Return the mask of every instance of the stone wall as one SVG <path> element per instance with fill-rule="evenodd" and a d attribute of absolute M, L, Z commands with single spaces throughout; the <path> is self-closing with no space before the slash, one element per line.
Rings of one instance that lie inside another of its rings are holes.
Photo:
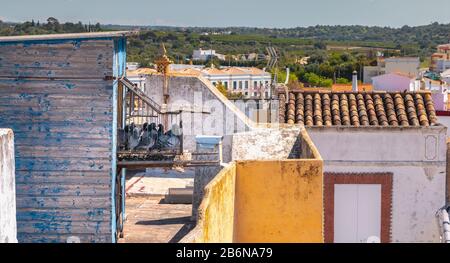
<path fill-rule="evenodd" d="M 8 129 L 0 129 L 0 243 L 16 243 L 17 241 L 16 207 L 15 178 L 14 144 L 14 136 L 12 130 Z"/>

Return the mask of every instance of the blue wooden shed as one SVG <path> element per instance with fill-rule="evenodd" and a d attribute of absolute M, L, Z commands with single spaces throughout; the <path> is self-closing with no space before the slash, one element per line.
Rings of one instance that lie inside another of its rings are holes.
<path fill-rule="evenodd" d="M 64 242 L 68 240 L 84 242 L 116 242 L 118 225 L 120 221 L 120 202 L 117 198 L 120 191 L 116 173 L 117 108 L 118 80 L 125 74 L 126 64 L 126 32 L 93 33 L 8 37 L 0 37 L 0 127 L 13 129 L 15 137 L 17 211 L 18 237 L 19 242 Z"/>

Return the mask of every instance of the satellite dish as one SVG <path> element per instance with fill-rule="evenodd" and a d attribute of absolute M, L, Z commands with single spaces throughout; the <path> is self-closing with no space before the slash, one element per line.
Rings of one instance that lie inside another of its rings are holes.
<path fill-rule="evenodd" d="M 381 243 L 381 241 L 379 237 L 375 236 L 371 236 L 367 238 L 366 243 Z"/>

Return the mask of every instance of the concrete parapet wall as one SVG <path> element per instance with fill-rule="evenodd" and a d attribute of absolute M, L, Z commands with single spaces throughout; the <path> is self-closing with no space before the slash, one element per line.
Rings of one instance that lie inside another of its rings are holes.
<path fill-rule="evenodd" d="M 293 127 L 279 127 L 275 128 L 265 127 L 255 129 L 249 132 L 237 133 L 233 135 L 232 150 L 232 160 L 272 160 L 295 159 L 321 159 L 320 155 L 305 129 L 301 127 Z"/>
<path fill-rule="evenodd" d="M 322 160 L 302 160 L 256 161 L 237 162 L 236 189 L 234 216 L 234 242 L 310 242 L 323 242 L 323 183 Z"/>
<path fill-rule="evenodd" d="M 12 130 L 8 129 L 0 129 L 0 243 L 16 243 L 17 241 L 16 205 L 15 176 L 14 142 L 14 136 Z"/>
<path fill-rule="evenodd" d="M 211 242 L 224 243 L 228 243 L 233 242 L 234 218 L 234 205 L 235 191 L 236 169 L 236 163 L 231 163 L 220 171 L 209 184 L 205 188 L 203 200 L 198 210 L 198 222 L 196 228 L 187 236 L 181 242 L 209 243 Z"/>
<path fill-rule="evenodd" d="M 196 227 L 182 242 L 194 242 L 203 243 L 216 242 L 221 243 L 238 242 L 323 242 L 323 185 L 322 160 L 302 159 L 300 160 L 257 161 L 245 161 L 233 162 L 221 170 L 213 180 L 206 186 L 204 198 L 198 211 L 198 223 Z"/>
<path fill-rule="evenodd" d="M 198 223 L 193 232 L 181 241 L 186 242 L 324 242 L 323 221 L 323 162 L 320 155 L 306 132 L 303 128 L 291 129 L 272 129 L 266 128 L 246 133 L 238 134 L 233 137 L 233 159 L 237 159 L 221 170 L 205 188 L 205 192 L 203 200 L 198 211 Z"/>

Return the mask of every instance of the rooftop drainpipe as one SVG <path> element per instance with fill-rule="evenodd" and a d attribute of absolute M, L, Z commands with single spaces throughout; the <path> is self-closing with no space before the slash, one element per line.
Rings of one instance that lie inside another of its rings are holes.
<path fill-rule="evenodd" d="M 449 215 L 448 211 L 450 208 L 449 206 L 445 206 L 437 211 L 436 215 L 438 219 L 439 227 L 441 231 L 441 242 L 444 243 L 450 243 L 450 222 Z"/>
<path fill-rule="evenodd" d="M 286 76 L 285 83 L 283 84 L 287 85 L 289 82 L 290 69 L 288 66 L 286 69 Z"/>
<path fill-rule="evenodd" d="M 354 92 L 358 92 L 358 82 L 357 71 L 353 71 L 352 82 L 352 91 Z"/>

